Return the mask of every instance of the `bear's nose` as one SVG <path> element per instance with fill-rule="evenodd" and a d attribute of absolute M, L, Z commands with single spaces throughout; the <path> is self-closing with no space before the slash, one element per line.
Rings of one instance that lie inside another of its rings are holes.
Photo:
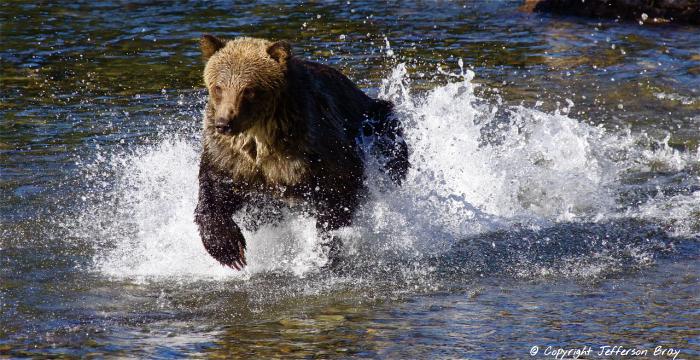
<path fill-rule="evenodd" d="M 216 119 L 214 126 L 215 124 L 216 131 L 223 134 L 229 132 L 230 129 L 228 120 L 223 118 Z"/>

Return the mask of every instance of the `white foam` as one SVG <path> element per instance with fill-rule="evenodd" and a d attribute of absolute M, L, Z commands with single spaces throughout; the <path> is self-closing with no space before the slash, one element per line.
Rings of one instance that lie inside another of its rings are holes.
<path fill-rule="evenodd" d="M 107 237 L 111 242 L 96 261 L 99 270 L 109 276 L 139 278 L 154 276 L 179 276 L 202 275 L 218 278 L 234 274 L 222 267 L 204 252 L 193 219 L 193 213 L 197 192 L 198 149 L 183 139 L 170 139 L 151 147 L 140 149 L 136 153 L 115 155 L 108 164 L 115 167 L 110 170 L 117 174 L 113 203 L 98 203 L 93 210 L 99 219 L 107 222 L 98 235 Z M 101 206 L 119 207 L 123 209 L 108 219 L 100 219 L 99 216 L 110 216 Z"/>

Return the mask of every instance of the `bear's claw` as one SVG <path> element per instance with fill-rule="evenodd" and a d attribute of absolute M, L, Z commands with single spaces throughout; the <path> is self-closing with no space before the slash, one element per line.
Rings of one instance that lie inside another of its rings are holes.
<path fill-rule="evenodd" d="M 220 257 L 214 256 L 222 265 L 230 267 L 236 270 L 241 271 L 247 264 L 245 257 L 245 245 L 241 243 L 235 244 L 228 243 L 226 254 L 218 253 Z M 215 255 L 211 251 L 210 254 Z"/>
<path fill-rule="evenodd" d="M 246 266 L 245 253 L 245 240 L 239 228 L 232 219 L 225 215 L 216 214 L 214 215 L 204 215 L 200 213 L 195 216 L 205 250 L 221 264 L 235 269 L 240 271 Z"/>
<path fill-rule="evenodd" d="M 238 254 L 240 256 L 236 259 L 230 264 L 228 266 L 233 268 L 239 271 L 241 271 L 247 264 L 245 257 L 245 248 L 242 244 L 238 244 Z"/>

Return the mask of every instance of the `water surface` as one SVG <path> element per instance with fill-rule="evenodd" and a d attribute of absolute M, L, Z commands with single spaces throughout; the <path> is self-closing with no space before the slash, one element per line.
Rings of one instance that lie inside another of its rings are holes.
<path fill-rule="evenodd" d="M 570 348 L 611 345 L 651 349 L 660 345 L 681 350 L 680 358 L 699 358 L 700 154 L 700 28 L 518 13 L 519 0 L 449 2 L 242 2 L 77 2 L 54 4 L 11 0 L 0 5 L 0 57 L 0 356 L 208 357 L 527 358 L 532 346 Z M 335 273 L 323 270 L 324 260 L 311 216 L 291 213 L 280 224 L 246 232 L 250 244 L 248 269 L 241 273 L 221 267 L 204 252 L 193 224 L 202 109 L 205 103 L 197 38 L 205 31 L 226 37 L 251 36 L 291 40 L 296 55 L 338 67 L 371 95 L 393 100 L 406 127 L 413 167 L 403 188 L 391 188 L 371 166 L 367 175 L 372 197 L 357 215 L 354 227 L 344 229 L 346 269 Z"/>

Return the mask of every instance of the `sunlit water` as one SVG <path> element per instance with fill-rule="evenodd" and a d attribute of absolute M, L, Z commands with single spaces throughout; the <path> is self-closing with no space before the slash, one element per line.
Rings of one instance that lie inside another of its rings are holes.
<path fill-rule="evenodd" d="M 700 29 L 520 14 L 517 1 L 377 4 L 352 1 L 308 5 L 199 3 L 177 4 L 84 4 L 41 6 L 17 1 L 2 5 L 0 156 L 0 211 L 0 354 L 13 357 L 46 355 L 160 357 L 204 356 L 251 357 L 526 358 L 533 346 L 576 347 L 614 345 L 652 349 L 659 345 L 681 349 L 680 358 L 700 357 L 698 257 L 700 253 Z M 371 194 L 350 227 L 338 231 L 344 242 L 342 270 L 330 272 L 311 215 L 289 212 L 280 223 L 247 229 L 249 266 L 241 273 L 221 266 L 203 250 L 192 216 L 196 202 L 201 113 L 205 101 L 196 39 L 203 30 L 227 36 L 248 35 L 292 40 L 299 55 L 339 67 L 371 95 L 392 100 L 405 126 L 412 167 L 402 188 L 393 187 L 369 162 L 366 181 Z"/>

